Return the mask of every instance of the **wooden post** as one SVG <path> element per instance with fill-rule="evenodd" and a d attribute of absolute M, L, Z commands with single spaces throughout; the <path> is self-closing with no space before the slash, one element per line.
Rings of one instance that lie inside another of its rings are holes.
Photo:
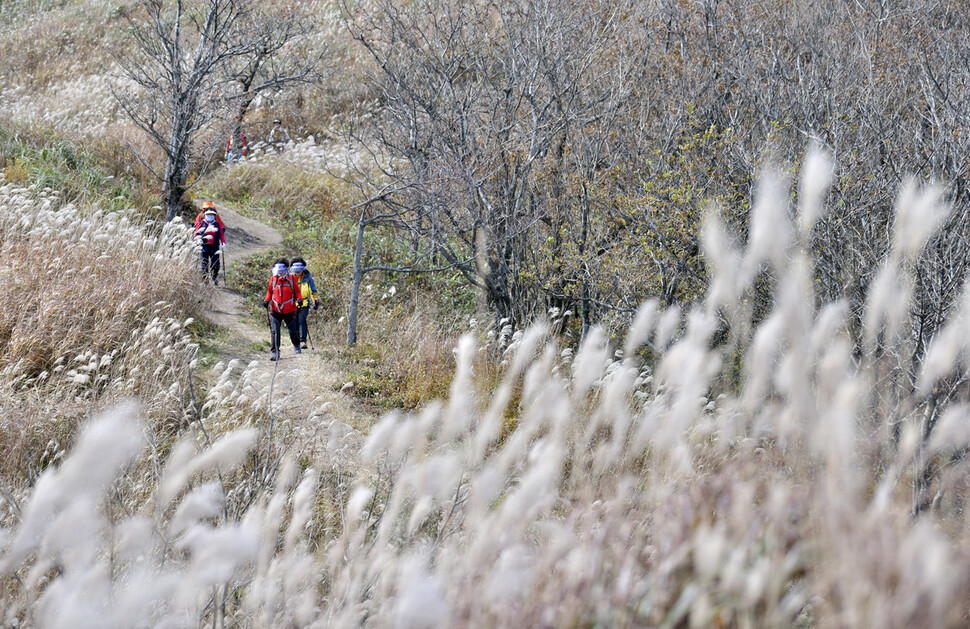
<path fill-rule="evenodd" d="M 362 264 L 361 265 L 362 257 L 363 235 L 366 223 L 364 210 L 361 214 L 358 226 L 354 257 L 352 289 L 348 317 L 347 346 L 351 347 L 355 345 L 357 341 L 357 318 L 359 298 L 359 290 L 363 275 Z"/>

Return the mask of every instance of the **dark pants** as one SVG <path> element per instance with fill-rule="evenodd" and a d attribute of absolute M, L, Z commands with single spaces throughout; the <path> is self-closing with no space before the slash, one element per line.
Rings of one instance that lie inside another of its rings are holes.
<path fill-rule="evenodd" d="M 218 245 L 203 245 L 201 253 L 201 269 L 203 278 L 207 280 L 211 272 L 211 278 L 215 281 L 217 277 L 220 266 L 220 258 L 221 260 L 220 250 Z"/>
<path fill-rule="evenodd" d="M 281 339 L 281 323 L 285 323 L 287 327 L 291 343 L 298 349 L 299 343 L 297 312 L 283 314 L 274 312 L 271 312 L 271 351 L 279 351 Z"/>
<path fill-rule="evenodd" d="M 310 309 L 309 305 L 304 307 L 300 307 L 298 311 L 298 326 L 300 342 L 302 343 L 306 343 L 308 338 L 308 332 L 307 319 Z"/>

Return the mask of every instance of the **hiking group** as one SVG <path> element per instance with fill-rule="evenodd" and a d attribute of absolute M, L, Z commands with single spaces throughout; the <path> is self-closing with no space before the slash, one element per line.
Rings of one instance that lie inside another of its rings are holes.
<path fill-rule="evenodd" d="M 285 258 L 278 259 L 274 265 L 263 303 L 271 330 L 271 361 L 279 360 L 283 323 L 287 327 L 289 338 L 297 354 L 307 347 L 309 336 L 307 321 L 310 308 L 318 309 L 320 304 L 315 283 L 302 257 L 294 257 L 292 263 Z M 224 267 L 225 244 L 226 240 L 225 226 L 212 201 L 205 201 L 194 223 L 194 242 L 200 246 L 201 270 L 203 281 L 210 281 L 218 287 L 218 270 Z M 248 145 L 241 127 L 237 126 L 230 134 L 226 147 L 225 159 L 229 163 L 241 161 L 248 155 Z M 274 119 L 268 143 L 279 154 L 291 140 L 290 135 L 279 119 Z"/>
<path fill-rule="evenodd" d="M 238 163 L 249 157 L 249 147 L 246 136 L 241 126 L 237 126 L 229 135 L 226 146 L 224 157 L 227 164 Z M 269 147 L 279 155 L 292 140 L 288 131 L 280 119 L 274 119 L 273 124 L 266 142 Z"/>
<path fill-rule="evenodd" d="M 271 360 L 279 360 L 282 326 L 286 325 L 290 340 L 297 354 L 308 347 L 309 335 L 307 320 L 311 306 L 315 311 L 320 305 L 316 284 L 302 257 L 294 257 L 291 262 L 285 258 L 278 259 L 274 265 L 263 303 L 271 330 Z M 218 272 L 223 262 L 222 258 L 225 251 L 225 226 L 214 205 L 210 200 L 202 204 L 200 212 L 196 218 L 194 235 L 196 244 L 200 246 L 201 269 L 203 281 L 218 285 Z"/>
<path fill-rule="evenodd" d="M 320 304 L 315 283 L 302 257 L 295 257 L 291 262 L 285 258 L 276 259 L 263 303 L 266 310 L 271 330 L 271 361 L 279 360 L 282 330 L 282 324 L 286 324 L 290 340 L 297 355 L 306 348 L 309 339 L 307 319 L 311 305 L 316 311 Z"/>

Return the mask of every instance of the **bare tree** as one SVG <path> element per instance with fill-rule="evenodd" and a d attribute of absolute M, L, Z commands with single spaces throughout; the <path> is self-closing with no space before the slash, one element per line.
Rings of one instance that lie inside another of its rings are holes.
<path fill-rule="evenodd" d="M 320 77 L 321 50 L 312 55 L 299 47 L 312 34 L 311 22 L 297 13 L 279 14 L 261 10 L 258 0 L 138 0 L 139 11 L 128 15 L 134 42 L 133 51 L 118 57 L 124 80 L 113 87 L 113 92 L 125 114 L 152 139 L 165 155 L 165 170 L 161 173 L 142 155 L 142 160 L 163 183 L 167 222 L 180 213 L 182 197 L 187 188 L 192 159 L 201 153 L 195 144 L 203 132 L 214 127 L 231 115 L 236 125 L 241 121 L 256 94 L 263 91 L 278 90 L 292 83 L 317 81 Z"/>
<path fill-rule="evenodd" d="M 381 224 L 400 229 L 423 244 L 424 253 L 460 272 L 469 284 L 483 291 L 497 318 L 523 322 L 552 303 L 563 290 L 549 284 L 584 265 L 575 261 L 595 250 L 584 242 L 595 235 L 593 211 L 609 210 L 581 191 L 583 184 L 604 171 L 613 141 L 612 124 L 628 103 L 641 63 L 619 51 L 637 22 L 627 10 L 608 1 L 573 2 L 562 0 L 461 3 L 438 1 L 400 5 L 390 0 L 379 0 L 368 13 L 345 6 L 353 36 L 375 60 L 378 71 L 370 79 L 381 104 L 371 128 L 362 131 L 357 138 L 374 153 L 398 165 L 381 173 L 364 197 L 373 199 L 373 218 L 362 215 L 361 224 Z M 388 178 L 395 183 L 396 194 L 376 194 Z M 548 248 L 559 269 L 548 269 Z M 555 181 L 552 195 L 547 193 L 546 182 Z"/>
<path fill-rule="evenodd" d="M 551 307 L 578 313 L 580 335 L 592 324 L 625 317 L 645 296 L 688 306 L 704 291 L 708 275 L 699 248 L 700 208 L 714 200 L 741 242 L 745 242 L 754 177 L 766 162 L 798 164 L 806 147 L 817 142 L 833 154 L 837 169 L 827 214 L 814 229 L 816 291 L 820 300 L 845 299 L 854 315 L 853 335 L 858 341 L 866 299 L 893 233 L 893 197 L 907 176 L 943 184 L 954 212 L 914 265 L 913 332 L 909 376 L 956 300 L 957 288 L 970 271 L 970 161 L 970 60 L 965 43 L 970 9 L 953 1 L 769 3 L 752 0 L 617 2 L 547 0 L 467 3 L 438 0 L 405 3 L 377 0 L 366 5 L 345 6 L 352 34 L 376 63 L 369 84 L 380 106 L 358 139 L 389 164 L 360 195 L 373 201 L 360 224 L 391 229 L 422 253 L 460 270 L 468 282 L 484 292 L 497 318 L 520 323 Z M 747 302 L 758 312 L 769 312 L 772 291 L 758 289 Z M 369 265 L 403 269 L 410 264 L 371 260 Z M 396 193 L 380 196 L 390 180 Z"/>
<path fill-rule="evenodd" d="M 330 51 L 329 47 L 313 41 L 316 30 L 317 20 L 295 8 L 272 11 L 257 7 L 250 19 L 250 36 L 254 44 L 251 54 L 232 59 L 226 65 L 224 72 L 227 80 L 235 79 L 238 86 L 238 106 L 233 121 L 235 129 L 240 127 L 249 108 L 255 98 L 266 92 L 277 93 L 289 86 L 299 83 L 315 83 L 325 78 L 323 64 Z"/>

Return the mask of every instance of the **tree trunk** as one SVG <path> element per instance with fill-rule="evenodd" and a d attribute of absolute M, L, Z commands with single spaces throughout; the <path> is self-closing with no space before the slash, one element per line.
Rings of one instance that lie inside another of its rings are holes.
<path fill-rule="evenodd" d="M 585 339 L 593 323 L 593 318 L 591 298 L 588 280 L 588 274 L 586 271 L 586 265 L 583 264 L 584 276 L 582 280 L 582 297 L 581 308 L 582 316 L 581 339 Z"/>
<path fill-rule="evenodd" d="M 582 189 L 581 202 L 581 230 L 579 246 L 579 256 L 582 263 L 582 318 L 581 339 L 585 339 L 593 323 L 593 315 L 589 282 L 590 280 L 589 268 L 585 258 L 588 238 L 590 207 L 587 184 L 584 180 Z"/>
<path fill-rule="evenodd" d="M 191 113 L 195 108 L 195 98 L 188 97 L 181 100 L 174 112 L 166 165 L 164 185 L 165 186 L 166 222 L 170 222 L 182 212 L 182 198 L 185 192 L 188 175 L 188 146 L 190 139 Z"/>
<path fill-rule="evenodd" d="M 354 256 L 353 277 L 348 319 L 347 346 L 351 347 L 355 345 L 357 341 L 357 318 L 359 298 L 359 290 L 363 275 L 361 263 L 362 254 L 363 238 L 365 223 L 364 215 L 362 213 L 358 226 Z"/>
<path fill-rule="evenodd" d="M 182 197 L 185 191 L 184 184 L 184 172 L 180 172 L 179 166 L 170 160 L 166 167 L 165 184 L 166 222 L 170 222 L 181 213 L 182 207 Z"/>

